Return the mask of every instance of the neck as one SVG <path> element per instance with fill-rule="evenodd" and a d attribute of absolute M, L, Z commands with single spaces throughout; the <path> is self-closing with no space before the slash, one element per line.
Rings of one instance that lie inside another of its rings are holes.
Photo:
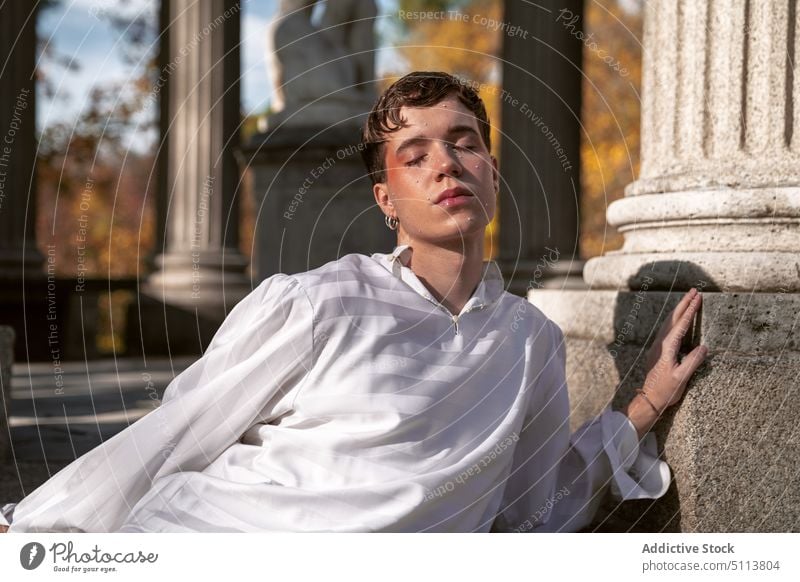
<path fill-rule="evenodd" d="M 482 232 L 450 244 L 432 243 L 413 239 L 399 233 L 397 245 L 408 244 L 413 250 L 408 266 L 438 301 L 453 314 L 458 314 L 472 295 L 480 282 L 484 258 L 484 238 Z"/>

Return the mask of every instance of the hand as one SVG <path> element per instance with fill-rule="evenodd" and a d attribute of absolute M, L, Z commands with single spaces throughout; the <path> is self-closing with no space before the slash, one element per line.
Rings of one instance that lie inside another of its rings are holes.
<path fill-rule="evenodd" d="M 0 525 L 0 533 L 6 533 L 8 530 L 8 526 Z"/>
<path fill-rule="evenodd" d="M 646 356 L 646 364 L 648 371 L 643 388 L 646 398 L 639 393 L 629 404 L 626 413 L 636 427 L 640 438 L 648 431 L 666 409 L 680 401 L 690 378 L 704 360 L 708 351 L 705 346 L 698 346 L 679 363 L 677 359 L 681 343 L 702 303 L 702 295 L 695 289 L 691 289 L 682 299 L 659 330 L 654 342 Z"/>

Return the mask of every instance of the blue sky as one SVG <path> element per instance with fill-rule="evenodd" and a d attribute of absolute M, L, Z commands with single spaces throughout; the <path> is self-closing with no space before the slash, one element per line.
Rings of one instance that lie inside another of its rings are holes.
<path fill-rule="evenodd" d="M 97 84 L 128 79 L 134 77 L 135 71 L 120 58 L 118 35 L 103 16 L 103 12 L 113 8 L 117 3 L 110 0 L 64 0 L 58 7 L 42 12 L 38 24 L 39 35 L 47 42 L 51 42 L 59 54 L 73 60 L 81 66 L 78 71 L 69 71 L 61 67 L 53 67 L 47 71 L 56 88 L 56 97 L 50 100 L 41 95 L 38 102 L 37 120 L 39 127 L 55 121 L 66 121 L 76 118 L 85 103 L 91 88 Z M 265 55 L 267 25 L 277 10 L 277 0 L 244 0 L 242 4 L 242 109 L 249 113 L 263 110 L 269 102 L 271 90 Z M 157 0 L 128 0 L 128 11 L 147 13 L 155 18 Z M 396 11 L 396 0 L 378 0 L 379 9 L 384 18 Z M 378 50 L 377 63 L 379 75 L 385 70 L 386 60 L 391 57 L 391 50 Z"/>

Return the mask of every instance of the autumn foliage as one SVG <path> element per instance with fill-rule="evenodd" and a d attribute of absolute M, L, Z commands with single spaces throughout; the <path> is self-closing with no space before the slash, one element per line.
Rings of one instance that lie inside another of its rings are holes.
<path fill-rule="evenodd" d="M 37 168 L 39 206 L 38 211 L 37 237 L 41 247 L 55 244 L 55 269 L 57 276 L 76 277 L 81 274 L 87 277 L 119 278 L 140 276 L 145 268 L 145 261 L 154 244 L 154 193 L 155 189 L 154 152 L 142 152 L 129 148 L 125 138 L 125 129 L 138 108 L 134 102 L 118 100 L 120 88 L 111 86 L 92 90 L 90 100 L 75 123 L 61 122 L 46 127 L 40 138 Z M 135 91 L 131 101 L 139 99 Z"/>
<path fill-rule="evenodd" d="M 582 136 L 581 151 L 581 227 L 580 250 L 584 258 L 596 256 L 621 247 L 622 236 L 606 225 L 605 216 L 608 205 L 623 196 L 625 187 L 636 179 L 639 170 L 642 18 L 641 10 L 629 12 L 623 10 L 617 2 L 605 0 L 601 2 L 589 1 L 585 3 L 584 32 L 596 42 L 597 50 L 585 48 L 583 57 L 583 103 L 582 120 L 585 130 Z"/>

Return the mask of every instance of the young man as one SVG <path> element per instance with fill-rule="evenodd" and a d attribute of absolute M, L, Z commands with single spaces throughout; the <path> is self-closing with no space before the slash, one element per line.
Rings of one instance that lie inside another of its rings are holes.
<path fill-rule="evenodd" d="M 306 273 L 270 276 L 231 312 L 201 359 L 170 383 L 161 407 L 63 470 L 19 503 L 3 508 L 15 531 L 573 531 L 589 524 L 607 488 L 619 499 L 663 496 L 669 482 L 669 468 L 657 458 L 652 434 L 644 437 L 663 410 L 680 399 L 688 379 L 706 354 L 699 347 L 677 365 L 677 348 L 701 302 L 697 292 L 689 292 L 663 328 L 650 355 L 653 366 L 643 390 L 622 413 L 608 409 L 570 437 L 561 330 L 525 300 L 507 293 L 496 262 L 483 262 L 483 232 L 495 212 L 499 178 L 496 159 L 490 154 L 489 123 L 480 97 L 447 74 L 417 72 L 399 79 L 378 101 L 364 130 L 364 154 L 387 225 L 398 230 L 398 244 L 391 254 L 351 254 Z"/>

